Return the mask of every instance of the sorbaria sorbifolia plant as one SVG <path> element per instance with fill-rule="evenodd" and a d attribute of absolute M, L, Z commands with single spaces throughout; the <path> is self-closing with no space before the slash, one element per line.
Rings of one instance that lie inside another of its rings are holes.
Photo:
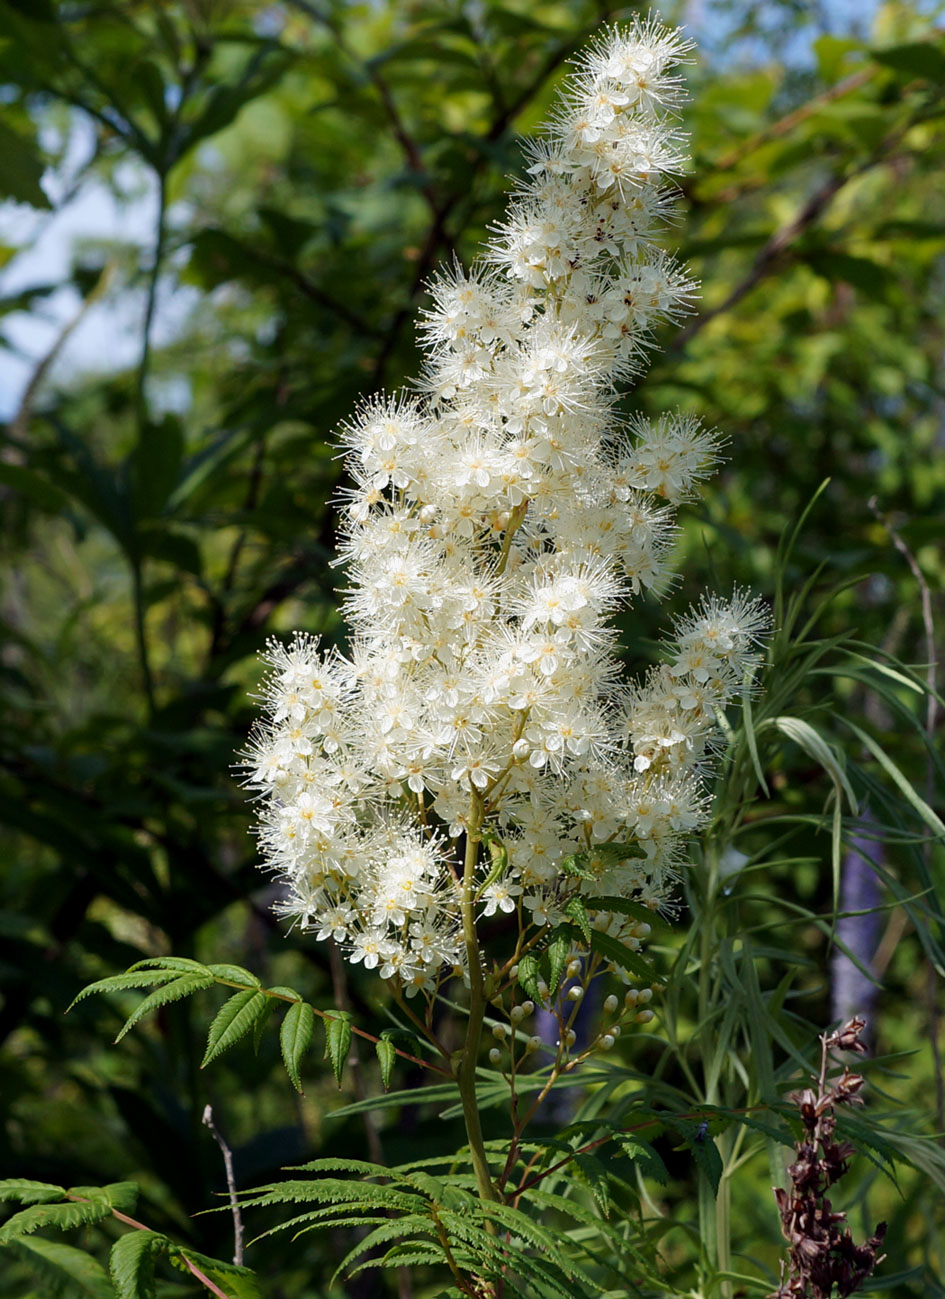
<path fill-rule="evenodd" d="M 602 34 L 580 58 L 540 140 L 530 146 L 525 178 L 477 264 L 440 274 L 422 328 L 428 359 L 415 391 L 368 400 L 341 432 L 351 481 L 341 505 L 349 646 L 347 657 L 303 634 L 269 647 L 265 710 L 248 755 L 249 783 L 260 799 L 260 841 L 267 865 L 285 886 L 281 912 L 386 980 L 400 1003 L 427 1006 L 416 1018 L 436 1045 L 431 1008 L 443 985 L 460 978 L 469 989 L 465 1044 L 453 1057 L 480 1198 L 497 1202 L 506 1188 L 483 1150 L 475 1085 L 486 1006 L 497 1012 L 489 1060 L 513 1080 L 531 1056 L 552 1064 L 548 1084 L 594 1050 L 608 1050 L 623 1027 L 651 1018 L 649 987 L 606 996 L 604 1017 L 579 1055 L 573 1021 L 591 982 L 648 975 L 639 953 L 653 912 L 670 906 L 691 837 L 706 817 L 705 771 L 721 711 L 750 681 L 767 616 L 751 598 L 708 596 L 677 624 L 665 661 L 629 685 L 621 676 L 611 615 L 643 591 L 666 592 L 674 505 L 688 497 L 717 461 L 719 439 L 688 414 L 625 421 L 614 410 L 622 386 L 643 371 L 655 327 L 686 312 L 694 285 L 657 243 L 674 208 L 670 177 L 685 165 L 675 111 L 682 95 L 677 69 L 689 46 L 678 31 L 640 21 Z M 526 1027 L 538 1004 L 554 1012 L 558 1036 L 547 1041 Z"/>
<path fill-rule="evenodd" d="M 387 983 L 399 1027 L 374 1038 L 385 1087 L 398 1052 L 443 1080 L 464 1116 L 468 1144 L 458 1155 L 433 1153 L 401 1167 L 326 1158 L 244 1200 L 247 1205 L 305 1205 L 281 1227 L 302 1231 L 351 1224 L 363 1231 L 338 1270 L 385 1266 L 449 1269 L 452 1294 L 481 1299 L 600 1297 L 604 1279 L 666 1293 L 647 1233 L 622 1213 L 606 1219 L 613 1187 L 632 1195 L 636 1172 L 666 1173 L 640 1129 L 674 1130 L 713 1194 L 721 1180 L 721 1159 L 708 1132 L 714 1109 L 668 1118 L 639 1110 L 634 1131 L 595 1113 L 548 1138 L 529 1126 L 550 1090 L 630 1027 L 650 1021 L 657 974 L 645 951 L 652 920 L 671 911 L 693 838 L 708 815 L 706 775 L 726 706 L 749 691 L 768 617 L 751 597 L 706 595 L 677 625 L 661 662 L 632 683 L 622 678 L 612 617 L 634 597 L 667 592 L 673 511 L 715 467 L 720 440 L 689 414 L 627 420 L 615 408 L 622 389 L 643 371 L 656 327 L 687 312 L 694 285 L 658 244 L 673 213 L 672 177 L 686 161 L 675 112 L 683 94 L 677 72 L 689 46 L 679 33 L 650 20 L 604 31 L 580 59 L 484 256 L 468 272 L 455 265 L 436 280 L 422 326 L 428 361 L 412 392 L 368 400 L 341 431 L 351 481 L 340 502 L 348 651 L 324 650 L 306 633 L 269 647 L 264 712 L 245 757 L 247 783 L 258 799 L 262 855 L 282 886 L 281 913 Z M 296 1087 L 317 1014 L 324 1019 L 331 1062 L 339 1078 L 355 1029 L 346 1010 L 318 1011 L 290 988 L 268 988 L 236 966 L 157 956 L 80 994 L 157 985 L 130 1015 L 121 1035 L 155 1007 L 220 983 L 235 991 L 211 1024 L 205 1064 L 264 1021 L 275 997 L 289 1004 L 281 1029 L 283 1057 Z M 114 1248 L 113 1269 L 131 1295 L 149 1251 L 165 1254 L 220 1293 L 242 1294 L 244 1272 L 149 1236 Z M 127 1199 L 29 1183 L 17 1187 L 70 1222 L 128 1212 Z M 500 1141 L 483 1140 L 480 1108 L 507 1100 L 511 1127 Z M 448 999 L 466 1026 L 461 1045 L 446 1038 L 434 1009 Z M 603 1169 L 593 1151 L 610 1140 L 626 1158 Z M 589 1187 L 602 1213 L 561 1183 L 570 1175 Z"/>

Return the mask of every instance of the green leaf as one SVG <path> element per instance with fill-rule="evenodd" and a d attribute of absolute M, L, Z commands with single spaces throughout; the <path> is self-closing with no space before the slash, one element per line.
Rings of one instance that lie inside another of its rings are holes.
<path fill-rule="evenodd" d="M 136 1209 L 140 1189 L 138 1183 L 131 1181 L 109 1183 L 102 1187 L 92 1186 L 88 1187 L 80 1186 L 68 1188 L 66 1194 L 73 1197 L 79 1197 L 121 1212 L 130 1213 Z"/>
<path fill-rule="evenodd" d="M 300 1000 L 290 1005 L 280 1028 L 280 1044 L 283 1060 L 291 1082 L 298 1092 L 302 1092 L 302 1088 L 299 1065 L 302 1057 L 310 1045 L 313 1037 L 315 1016 L 313 1008 L 307 1003 Z"/>
<path fill-rule="evenodd" d="M 554 995 L 557 990 L 572 947 L 572 939 L 569 929 L 564 926 L 558 926 L 552 933 L 550 940 L 544 954 L 548 976 L 547 981 L 550 993 Z"/>
<path fill-rule="evenodd" d="M 0 1201 L 16 1201 L 22 1204 L 35 1204 L 61 1201 L 66 1192 L 64 1188 L 46 1183 L 24 1179 L 8 1179 L 0 1181 Z"/>
<path fill-rule="evenodd" d="M 16 464 L 0 463 L 0 482 L 27 498 L 44 511 L 58 515 L 66 511 L 68 504 L 68 496 L 36 471 Z"/>
<path fill-rule="evenodd" d="M 232 983 L 242 983 L 250 987 L 262 987 L 261 982 L 254 974 L 240 966 L 226 963 L 213 963 L 206 966 L 216 980 Z"/>
<path fill-rule="evenodd" d="M 350 1048 L 352 1034 L 351 1017 L 348 1012 L 332 1011 L 330 1016 L 323 1020 L 326 1040 L 325 1051 L 325 1058 L 330 1060 L 337 1083 L 340 1088 L 343 1070 Z"/>
<path fill-rule="evenodd" d="M 625 1155 L 639 1165 L 644 1175 L 656 1180 L 662 1185 L 669 1185 L 669 1175 L 662 1158 L 652 1146 L 634 1133 L 615 1133 L 615 1140 Z"/>
<path fill-rule="evenodd" d="M 772 725 L 783 734 L 796 743 L 825 770 L 838 788 L 846 795 L 851 811 L 856 812 L 857 800 L 846 774 L 841 754 L 837 751 L 807 722 L 795 717 L 787 716 L 778 716 L 767 721 L 764 725 Z"/>
<path fill-rule="evenodd" d="M 20 1238 L 7 1247 L 20 1257 L 42 1279 L 44 1296 L 65 1295 L 70 1299 L 115 1299 L 114 1291 L 106 1271 L 97 1260 L 83 1250 L 57 1240 L 49 1240 L 39 1236 Z"/>
<path fill-rule="evenodd" d="M 0 123 L 0 196 L 38 208 L 50 209 L 51 205 L 39 183 L 44 170 L 44 165 L 36 153 L 33 145 L 3 123 Z"/>
<path fill-rule="evenodd" d="M 694 1160 L 702 1175 L 704 1175 L 712 1188 L 713 1194 L 717 1196 L 723 1170 L 722 1158 L 714 1141 L 710 1136 L 706 1135 L 700 1140 L 697 1136 L 693 1141 L 691 1148 Z"/>
<path fill-rule="evenodd" d="M 111 993 L 151 986 L 156 983 L 168 983 L 179 977 L 174 971 L 151 970 L 125 973 L 104 978 L 83 988 L 66 1010 L 66 1014 L 77 1004 L 90 995 Z"/>
<path fill-rule="evenodd" d="M 136 1230 L 128 1233 L 119 1238 L 112 1247 L 109 1260 L 109 1268 L 117 1299 L 154 1299 L 155 1293 L 153 1278 L 155 1257 L 161 1254 L 166 1254 L 173 1244 L 167 1236 L 151 1231 Z"/>
<path fill-rule="evenodd" d="M 191 995 L 199 991 L 213 986 L 213 977 L 208 975 L 188 975 L 180 977 L 158 989 L 143 1000 L 126 1021 L 115 1040 L 116 1044 L 144 1017 L 164 1005 Z"/>
<path fill-rule="evenodd" d="M 170 1262 L 176 1267 L 192 1276 L 190 1269 L 186 1267 L 184 1260 L 190 1261 L 215 1283 L 224 1289 L 229 1299 L 265 1299 L 256 1275 L 251 1269 L 204 1255 L 188 1247 L 177 1246 L 169 1255 Z"/>
<path fill-rule="evenodd" d="M 585 903 L 582 898 L 575 896 L 568 901 L 564 908 L 564 913 L 578 928 L 582 934 L 586 943 L 591 944 L 591 928 Z"/>
<path fill-rule="evenodd" d="M 906 777 L 881 746 L 869 735 L 846 717 L 841 717 L 842 722 L 860 739 L 913 808 L 936 836 L 945 837 L 945 825 L 931 807 L 920 796 Z"/>
<path fill-rule="evenodd" d="M 396 1049 L 389 1036 L 390 1030 L 382 1032 L 380 1039 L 374 1044 L 380 1068 L 382 1083 L 386 1092 L 389 1088 L 396 1056 Z"/>
<path fill-rule="evenodd" d="M 593 931 L 591 941 L 591 949 L 613 964 L 633 974 L 647 984 L 653 983 L 657 977 L 651 965 L 636 953 L 632 951 L 623 943 L 612 936 L 598 931 Z"/>
<path fill-rule="evenodd" d="M 252 1031 L 258 1018 L 269 1010 L 269 1000 L 264 992 L 254 989 L 249 989 L 235 993 L 225 1002 L 214 1018 L 209 1029 L 206 1050 L 200 1067 L 204 1068 L 226 1050 Z"/>
<path fill-rule="evenodd" d="M 939 45 L 931 42 L 914 42 L 878 49 L 873 49 L 869 52 L 875 61 L 894 70 L 912 76 L 945 83 L 945 53 Z"/>
<path fill-rule="evenodd" d="M 58 1230 L 64 1230 L 99 1221 L 111 1215 L 111 1209 L 108 1203 L 85 1201 L 80 1203 L 74 1202 L 34 1205 L 15 1214 L 0 1229 L 0 1245 L 46 1227 Z"/>
<path fill-rule="evenodd" d="M 528 953 L 521 958 L 518 963 L 517 982 L 531 1000 L 538 1002 L 542 1000 L 538 984 L 539 972 L 539 960 L 533 953 Z"/>

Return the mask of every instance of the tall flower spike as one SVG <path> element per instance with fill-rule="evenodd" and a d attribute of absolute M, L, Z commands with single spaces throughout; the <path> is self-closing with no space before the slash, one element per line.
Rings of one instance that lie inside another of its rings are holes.
<path fill-rule="evenodd" d="M 457 264 L 437 277 L 420 328 L 427 357 L 418 395 L 370 399 L 341 431 L 351 481 L 341 508 L 350 657 L 322 651 L 310 636 L 270 645 L 264 711 L 247 756 L 247 783 L 259 795 L 261 851 L 286 890 L 280 910 L 406 991 L 430 993 L 467 960 L 461 851 L 468 831 L 490 843 L 489 858 L 478 865 L 473 900 L 480 917 L 513 916 L 525 934 L 558 922 L 576 893 L 591 924 L 637 948 L 649 927 L 594 903 L 617 894 L 655 909 L 666 904 L 690 836 L 707 814 L 703 778 L 720 708 L 745 688 L 767 620 L 759 605 L 738 593 L 728 602 L 711 595 L 681 622 L 670 658 L 632 686 L 621 686 L 611 617 L 634 593 L 666 589 L 672 504 L 690 497 L 718 460 L 719 439 L 689 414 L 623 423 L 612 410 L 619 383 L 643 369 L 656 327 L 688 311 L 695 285 L 656 241 L 673 213 L 673 176 L 684 162 L 673 112 L 683 96 L 677 70 L 689 47 L 680 34 L 648 19 L 605 31 L 577 63 L 541 140 L 527 147 L 528 169 L 484 255 L 468 272 Z M 586 864 L 577 876 L 562 864 L 577 852 Z"/>

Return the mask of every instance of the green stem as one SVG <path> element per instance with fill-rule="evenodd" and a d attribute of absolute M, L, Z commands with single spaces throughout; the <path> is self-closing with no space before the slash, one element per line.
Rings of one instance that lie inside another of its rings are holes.
<path fill-rule="evenodd" d="M 475 918 L 475 874 L 481 837 L 483 804 L 481 796 L 474 789 L 471 793 L 470 815 L 466 833 L 461 909 L 470 985 L 469 1014 L 465 1042 L 459 1060 L 456 1073 L 471 1156 L 481 1200 L 499 1202 L 499 1196 L 491 1177 L 484 1147 L 476 1091 L 476 1074 L 486 1002 Z"/>

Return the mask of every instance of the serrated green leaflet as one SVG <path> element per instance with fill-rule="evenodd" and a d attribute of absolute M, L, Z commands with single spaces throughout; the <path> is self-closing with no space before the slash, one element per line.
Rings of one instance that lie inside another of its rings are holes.
<path fill-rule="evenodd" d="M 587 943 L 591 943 L 591 928 L 585 903 L 582 898 L 575 896 L 568 901 L 564 908 L 564 913 L 578 928 Z"/>
<path fill-rule="evenodd" d="M 24 1236 L 4 1247 L 20 1257 L 44 1285 L 44 1293 L 67 1295 L 71 1299 L 115 1299 L 115 1293 L 105 1269 L 89 1253 L 58 1240 L 51 1240 L 38 1236 Z"/>
<path fill-rule="evenodd" d="M 519 985 L 525 992 L 527 997 L 537 1002 L 541 1002 L 541 993 L 538 985 L 539 969 L 538 957 L 530 952 L 522 957 L 518 963 L 517 981 Z"/>
<path fill-rule="evenodd" d="M 207 973 L 181 975 L 152 993 L 141 1002 L 125 1023 L 115 1039 L 116 1043 L 121 1041 L 128 1032 L 145 1016 L 164 1005 L 184 998 L 214 985 L 213 976 Z"/>
<path fill-rule="evenodd" d="M 300 1068 L 301 1058 L 309 1047 L 313 1038 L 315 1017 L 313 1008 L 307 1002 L 299 1001 L 289 1006 L 280 1029 L 280 1046 L 284 1063 L 291 1082 L 298 1092 L 302 1091 Z"/>
<path fill-rule="evenodd" d="M 543 955 L 549 991 L 552 995 L 556 993 L 569 955 L 572 947 L 572 939 L 569 929 L 564 926 L 558 926 L 553 932 Z"/>
<path fill-rule="evenodd" d="M 203 1068 L 246 1035 L 252 1031 L 258 1019 L 270 1009 L 270 1002 L 263 991 L 248 989 L 236 993 L 225 1002 L 213 1020 L 209 1030 L 206 1050 L 201 1064 Z"/>
<path fill-rule="evenodd" d="M 34 1205 L 15 1214 L 0 1227 L 0 1244 L 4 1244 L 20 1236 L 28 1235 L 44 1227 L 62 1230 L 96 1222 L 111 1215 L 111 1206 L 102 1202 L 62 1203 Z"/>
<path fill-rule="evenodd" d="M 344 1066 L 349 1052 L 352 1035 L 350 1015 L 346 1012 L 335 1011 L 323 1020 L 326 1041 L 325 1048 L 325 1058 L 330 1061 L 338 1086 L 340 1087 Z"/>
<path fill-rule="evenodd" d="M 154 1299 L 154 1263 L 157 1256 L 167 1253 L 173 1243 L 163 1234 L 145 1230 L 129 1232 L 118 1239 L 112 1247 L 109 1258 L 109 1269 L 117 1299 Z"/>
<path fill-rule="evenodd" d="M 22 1204 L 34 1204 L 55 1202 L 62 1199 L 66 1193 L 64 1188 L 51 1184 L 24 1179 L 7 1179 L 0 1181 L 0 1201 L 16 1201 Z"/>
<path fill-rule="evenodd" d="M 387 1032 L 384 1032 L 374 1046 L 379 1065 L 382 1083 L 385 1091 L 389 1089 L 391 1079 L 396 1058 L 396 1049 Z"/>

